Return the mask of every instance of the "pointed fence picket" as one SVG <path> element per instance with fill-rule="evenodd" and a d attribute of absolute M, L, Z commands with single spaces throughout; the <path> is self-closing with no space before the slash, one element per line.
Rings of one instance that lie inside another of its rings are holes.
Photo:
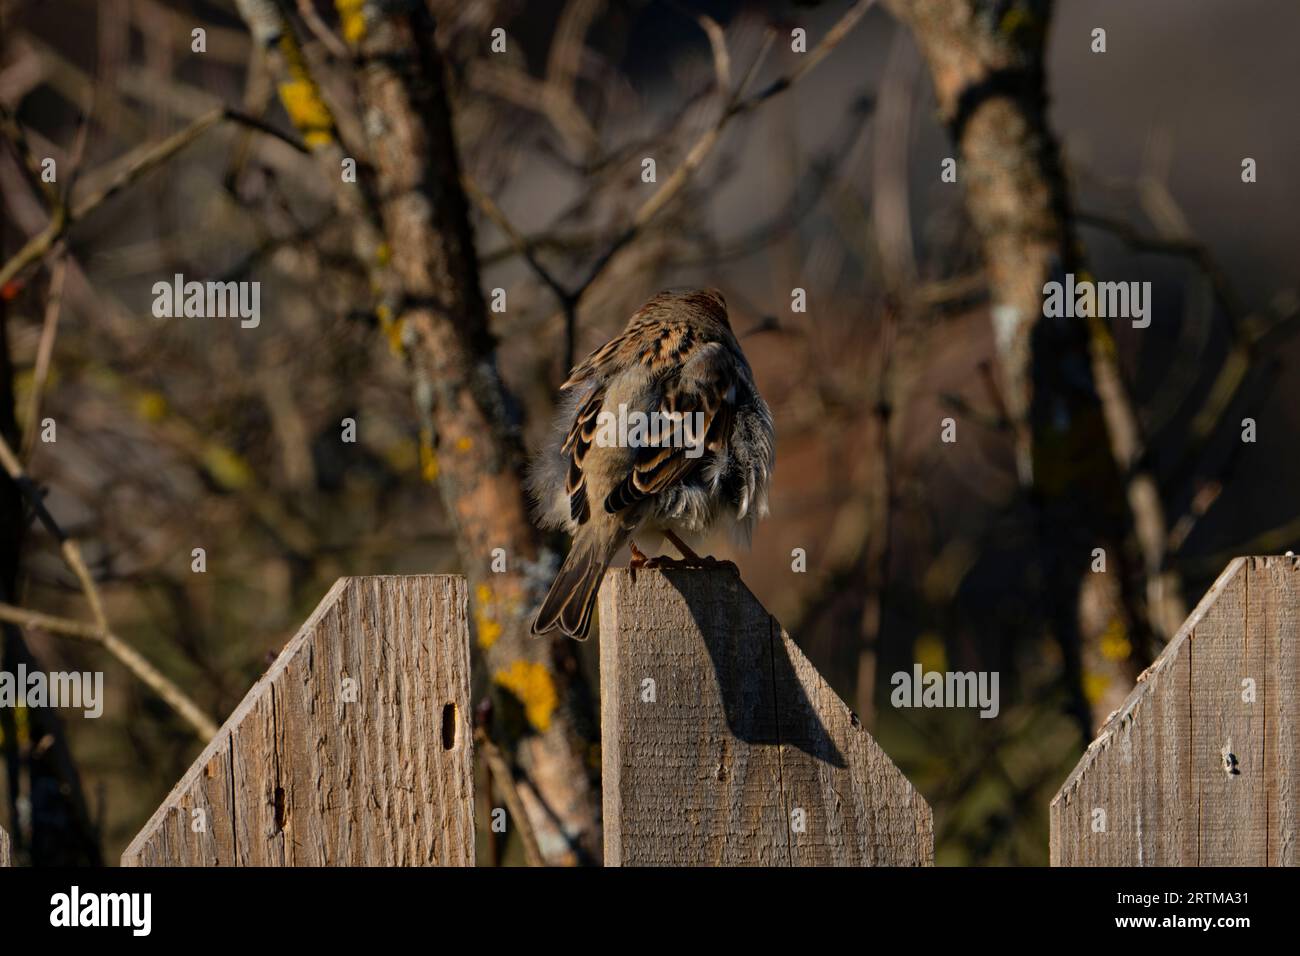
<path fill-rule="evenodd" d="M 468 865 L 475 864 L 466 584 L 460 576 L 423 576 L 379 576 L 341 579 L 249 693 L 123 854 L 123 865 Z"/>
<path fill-rule="evenodd" d="M 1237 558 L 1228 566 L 1118 711 L 1112 714 L 1051 803 L 1050 852 L 1053 866 L 1300 865 L 1300 559 L 1288 556 Z"/>
<path fill-rule="evenodd" d="M 602 588 L 600 612 L 603 784 L 606 865 L 777 865 L 916 866 L 933 864 L 933 824 L 930 808 L 732 569 L 612 572 Z"/>

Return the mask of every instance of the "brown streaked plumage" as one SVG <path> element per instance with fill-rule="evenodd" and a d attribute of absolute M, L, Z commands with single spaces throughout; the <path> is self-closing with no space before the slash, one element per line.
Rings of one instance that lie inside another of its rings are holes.
<path fill-rule="evenodd" d="M 574 545 L 532 624 L 536 635 L 556 628 L 578 640 L 586 637 L 600 582 L 615 553 L 626 543 L 639 555 L 632 537 L 640 531 L 700 533 L 719 523 L 729 523 L 747 540 L 755 521 L 767 513 L 767 492 L 774 462 L 774 434 L 771 413 L 754 385 L 752 373 L 728 321 L 725 300 L 716 290 L 656 294 L 634 314 L 622 333 L 575 366 L 564 386 L 554 439 L 534 465 L 529 482 L 543 525 L 568 529 Z M 699 434 L 685 433 L 695 448 L 682 447 L 682 434 L 653 436 L 644 441 L 610 442 L 607 424 L 622 412 L 658 413 L 661 421 L 699 423 Z"/>

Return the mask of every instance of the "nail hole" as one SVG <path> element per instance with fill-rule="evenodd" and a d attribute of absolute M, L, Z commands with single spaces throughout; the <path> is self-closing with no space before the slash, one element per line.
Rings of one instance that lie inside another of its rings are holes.
<path fill-rule="evenodd" d="M 1230 776 L 1240 775 L 1239 762 L 1235 754 L 1225 751 L 1223 754 L 1223 762 L 1225 773 Z"/>
<path fill-rule="evenodd" d="M 444 750 L 450 750 L 455 746 L 457 725 L 456 714 L 456 707 L 454 703 L 449 703 L 444 706 L 442 713 L 442 742 Z"/>

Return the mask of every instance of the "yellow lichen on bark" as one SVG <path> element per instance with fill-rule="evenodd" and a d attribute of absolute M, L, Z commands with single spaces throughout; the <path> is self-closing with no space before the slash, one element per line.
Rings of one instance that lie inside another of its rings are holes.
<path fill-rule="evenodd" d="M 278 84 L 278 91 L 281 102 L 294 127 L 300 132 L 307 146 L 314 149 L 331 143 L 334 139 L 334 124 L 332 115 L 307 67 L 297 43 L 288 32 L 280 38 L 279 47 L 290 78 Z"/>
<path fill-rule="evenodd" d="M 336 0 L 335 6 L 339 16 L 344 40 L 350 45 L 355 45 L 361 42 L 365 37 L 367 28 L 364 12 L 365 0 Z"/>
<path fill-rule="evenodd" d="M 556 687 L 549 671 L 543 664 L 518 659 L 506 670 L 497 671 L 494 677 L 495 683 L 514 694 L 522 704 L 529 724 L 538 731 L 546 731 L 550 725 L 552 715 L 558 703 Z"/>

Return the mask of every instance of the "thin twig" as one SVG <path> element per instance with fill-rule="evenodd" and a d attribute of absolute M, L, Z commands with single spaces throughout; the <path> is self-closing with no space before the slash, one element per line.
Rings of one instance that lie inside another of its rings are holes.
<path fill-rule="evenodd" d="M 43 526 L 62 544 L 68 537 L 47 509 L 40 491 L 26 474 L 19 460 L 4 437 L 0 434 L 0 464 L 27 499 Z"/>
<path fill-rule="evenodd" d="M 510 815 L 519 831 L 528 866 L 544 866 L 545 862 L 516 786 L 511 769 L 503 754 L 482 728 L 476 728 L 474 735 L 476 748 L 484 758 L 492 778 L 496 782 L 505 801 Z"/>
<path fill-rule="evenodd" d="M 876 0 L 858 0 L 841 18 L 822 39 L 814 49 L 804 56 L 800 65 L 795 71 L 778 79 L 756 95 L 744 105 L 744 109 L 749 109 L 786 90 L 811 71 L 827 56 L 835 49 L 873 4 Z"/>
<path fill-rule="evenodd" d="M 696 18 L 709 38 L 713 53 L 717 87 L 727 98 L 724 108 L 714 123 L 692 146 L 682 163 L 654 194 L 639 207 L 628 224 L 599 255 L 580 284 L 568 290 L 540 265 L 527 240 L 512 226 L 498 207 L 471 183 L 464 183 L 480 207 L 506 234 L 515 250 L 522 255 L 541 280 L 554 291 L 565 314 L 565 370 L 573 363 L 577 308 L 591 287 L 620 252 L 636 240 L 647 225 L 680 194 L 694 173 L 715 148 L 724 130 L 732 120 L 791 87 L 814 68 L 838 45 L 876 0 L 858 0 L 804 58 L 799 67 L 747 99 L 743 95 L 775 39 L 775 33 L 769 29 L 763 45 L 734 89 L 730 91 L 731 65 L 721 27 L 707 15 Z"/>
<path fill-rule="evenodd" d="M 593 21 L 601 12 L 605 4 L 604 0 L 569 0 L 558 20 L 548 59 L 546 79 L 541 89 L 541 100 L 546 114 L 553 124 L 570 143 L 589 155 L 598 149 L 598 138 L 576 100 L 574 92 L 584 48 L 584 41 Z"/>
<path fill-rule="evenodd" d="M 324 23 L 315 7 L 313 0 L 298 0 L 297 5 L 299 13 L 309 30 L 336 59 L 347 61 L 351 58 L 345 43 Z"/>
<path fill-rule="evenodd" d="M 692 174 L 710 154 L 730 122 L 790 87 L 815 67 L 849 32 L 876 0 L 858 0 L 806 57 L 798 69 L 774 82 L 753 97 L 743 98 L 750 79 L 757 70 L 774 40 L 775 34 L 769 30 L 763 46 L 750 64 L 715 123 L 693 145 L 682 163 L 662 186 L 638 209 L 629 225 L 610 245 L 593 265 L 586 278 L 573 293 L 578 302 L 619 252 L 636 239 L 642 229 L 681 192 Z M 715 56 L 715 68 L 719 62 Z"/>
<path fill-rule="evenodd" d="M 1225 273 L 1220 267 L 1207 246 L 1192 239 L 1158 237 L 1145 235 L 1125 221 L 1087 212 L 1078 212 L 1075 217 L 1077 223 L 1112 233 L 1135 252 L 1149 252 L 1191 259 L 1211 282 L 1218 299 L 1235 331 L 1243 315 L 1242 305 Z"/>
<path fill-rule="evenodd" d="M 27 138 L 25 130 L 15 116 L 4 104 L 0 102 L 0 132 L 10 141 L 22 162 L 28 174 L 46 199 L 51 208 L 58 203 L 58 192 L 54 184 L 46 181 L 43 176 L 41 164 Z"/>
<path fill-rule="evenodd" d="M 89 624 L 43 614 L 6 604 L 0 604 L 0 619 L 28 627 L 39 627 L 50 632 L 85 640 L 103 647 L 141 681 L 152 689 L 190 725 L 204 743 L 216 735 L 220 727 L 199 708 L 197 704 L 137 651 L 111 631 L 99 593 L 75 539 L 68 536 L 49 513 L 38 490 L 26 474 L 9 444 L 0 435 L 0 463 L 34 508 L 38 516 L 59 542 L 61 556 L 77 578 L 94 618 L 94 624 Z"/>
<path fill-rule="evenodd" d="M 29 459 L 34 444 L 39 422 L 41 400 L 48 377 L 60 316 L 64 285 L 68 267 L 66 251 L 55 260 L 50 272 L 50 279 L 42 328 L 33 375 L 26 427 L 23 432 L 21 448 L 23 460 Z"/>
<path fill-rule="evenodd" d="M 895 533 L 893 515 L 896 492 L 895 464 L 891 431 L 893 424 L 897 373 L 894 367 L 896 345 L 899 333 L 900 316 L 894 302 L 887 302 L 881 318 L 879 351 L 880 355 L 874 415 L 877 432 L 871 503 L 875 505 L 865 549 L 865 592 L 861 619 L 856 701 L 859 717 L 869 729 L 875 724 L 875 677 L 883 641 L 886 606 L 890 593 L 889 578 Z"/>
<path fill-rule="evenodd" d="M 769 31 L 762 47 L 716 121 L 692 146 L 682 163 L 655 193 L 639 207 L 628 226 L 618 235 L 591 267 L 586 277 L 574 292 L 575 300 L 580 300 L 608 266 L 618 253 L 635 240 L 646 225 L 680 193 L 694 172 L 708 156 L 721 138 L 722 133 L 731 120 L 752 108 L 761 100 L 757 97 L 746 101 L 741 98 L 750 78 L 766 55 L 775 36 Z M 874 0 L 863 0 L 867 5 Z"/>
<path fill-rule="evenodd" d="M 60 202 L 52 212 L 50 221 L 46 228 L 32 238 L 7 262 L 0 269 L 0 287 L 8 282 L 29 265 L 43 258 L 74 223 L 84 218 L 104 203 L 154 169 L 166 162 L 212 127 L 225 120 L 241 124 L 277 138 L 303 153 L 308 153 L 304 145 L 260 120 L 228 107 L 221 107 L 201 117 L 185 129 L 148 148 L 129 163 L 104 186 L 74 204 Z"/>
<path fill-rule="evenodd" d="M 98 645 L 106 650 L 175 710 L 193 729 L 202 742 L 207 742 L 219 732 L 219 726 L 198 708 L 194 702 L 132 647 L 114 634 L 95 625 L 36 612 L 0 602 L 0 619 L 27 628 L 35 628 Z"/>
<path fill-rule="evenodd" d="M 527 263 L 545 284 L 552 289 L 561 302 L 571 298 L 571 294 L 537 258 L 527 240 L 514 226 L 491 197 L 482 190 L 468 173 L 463 173 L 461 178 L 462 186 L 484 214 L 496 224 L 506 236 L 515 252 L 524 258 Z"/>
<path fill-rule="evenodd" d="M 731 72 L 730 57 L 723 29 L 716 20 L 707 14 L 700 13 L 696 15 L 696 20 L 709 39 L 714 61 L 715 74 L 718 79 L 720 89 L 729 89 L 731 85 Z"/>

